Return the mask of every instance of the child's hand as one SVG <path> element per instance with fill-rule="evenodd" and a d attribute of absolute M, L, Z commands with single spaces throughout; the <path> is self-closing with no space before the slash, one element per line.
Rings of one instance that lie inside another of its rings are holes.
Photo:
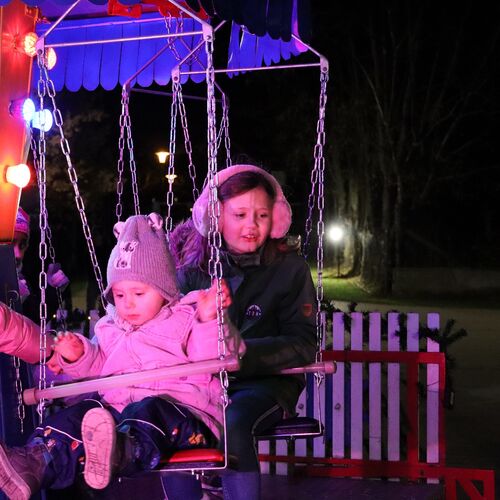
<path fill-rule="evenodd" d="M 209 290 L 200 290 L 197 302 L 197 310 L 199 321 L 204 322 L 212 320 L 217 317 L 217 307 L 216 303 L 217 285 L 215 281 Z M 224 279 L 221 283 L 222 299 L 222 307 L 226 308 L 230 306 L 232 302 L 229 289 Z"/>
<path fill-rule="evenodd" d="M 54 342 L 53 349 L 69 362 L 73 362 L 78 360 L 82 356 L 84 352 L 84 347 L 82 342 L 77 336 L 70 332 L 58 332 Z"/>

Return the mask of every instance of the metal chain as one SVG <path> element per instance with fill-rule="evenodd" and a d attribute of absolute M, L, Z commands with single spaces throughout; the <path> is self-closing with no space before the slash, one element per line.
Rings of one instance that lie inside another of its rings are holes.
<path fill-rule="evenodd" d="M 175 73 L 178 79 L 175 83 L 175 87 L 177 99 L 177 107 L 181 120 L 181 125 L 183 130 L 184 138 L 185 151 L 188 157 L 188 167 L 189 175 L 192 181 L 193 187 L 192 192 L 194 201 L 199 197 L 199 191 L 196 185 L 196 169 L 193 160 L 191 139 L 190 138 L 185 105 L 183 99 L 182 89 L 180 81 L 180 76 Z M 178 38 L 174 39 L 168 39 L 168 45 L 177 61 L 181 61 L 181 57 L 176 48 L 174 42 L 178 40 Z M 183 27 L 184 19 L 181 15 L 176 24 L 176 33 L 183 32 Z M 169 18 L 165 17 L 165 22 L 168 34 L 171 32 L 171 25 L 172 17 L 169 13 Z M 193 53 L 194 58 L 198 57 L 194 54 Z"/>
<path fill-rule="evenodd" d="M 217 312 L 218 342 L 218 352 L 220 359 L 224 358 L 226 353 L 224 333 L 224 318 L 222 304 L 222 284 L 223 272 L 220 257 L 222 238 L 219 228 L 220 206 L 217 190 L 218 183 L 217 164 L 216 122 L 215 91 L 215 75 L 213 63 L 213 46 L 214 40 L 212 31 L 211 35 L 207 35 L 205 39 L 205 45 L 207 56 L 206 78 L 207 82 L 207 112 L 208 124 L 207 131 L 208 153 L 208 171 L 209 201 L 208 205 L 209 213 L 209 226 L 208 239 L 210 250 L 210 256 L 208 266 L 211 280 L 216 282 L 217 288 L 216 300 Z M 224 410 L 229 402 L 227 393 L 228 377 L 226 370 L 221 370 L 220 377 L 223 393 L 222 397 Z"/>
<path fill-rule="evenodd" d="M 118 223 L 120 221 L 123 213 L 122 199 L 123 189 L 124 154 L 125 142 L 125 130 L 126 110 L 128 109 L 126 102 L 128 98 L 128 94 L 125 89 L 122 89 L 121 103 L 122 105 L 121 113 L 119 121 L 120 133 L 118 145 L 119 147 L 119 157 L 117 167 L 118 176 L 117 183 L 117 202 L 115 211 Z"/>
<path fill-rule="evenodd" d="M 315 168 L 318 174 L 318 186 L 317 206 L 318 210 L 317 233 L 318 242 L 317 253 L 317 284 L 316 288 L 317 294 L 317 311 L 316 316 L 317 338 L 317 361 L 321 361 L 321 354 L 324 335 L 325 322 L 321 320 L 321 305 L 324 297 L 323 284 L 324 253 L 323 249 L 324 231 L 324 223 L 323 219 L 324 205 L 324 179 L 325 161 L 324 156 L 325 132 L 324 127 L 327 97 L 326 91 L 328 79 L 328 69 L 322 68 L 320 79 L 320 87 L 319 114 L 317 124 L 317 141 L 314 150 Z"/>
<path fill-rule="evenodd" d="M 171 213 L 174 200 L 173 186 L 173 182 L 170 181 L 175 174 L 175 163 L 176 141 L 176 132 L 178 109 L 178 95 L 180 87 L 180 77 L 178 71 L 174 74 L 172 74 L 172 101 L 171 106 L 170 139 L 169 149 L 170 153 L 168 157 L 169 161 L 167 173 L 168 186 L 167 197 L 167 212 L 165 220 L 165 227 L 168 240 L 173 226 L 172 217 Z"/>
<path fill-rule="evenodd" d="M 48 212 L 47 215 L 47 221 L 46 238 L 48 246 L 48 253 L 51 260 L 54 265 L 56 262 L 56 256 L 55 251 L 52 240 L 52 235 L 50 225 L 48 222 Z M 37 178 L 37 182 L 40 183 L 39 175 L 39 165 L 38 158 L 36 150 L 37 149 L 37 145 L 33 135 L 33 131 L 31 128 L 31 149 L 33 156 L 33 162 Z M 55 287 L 58 304 L 58 309 L 63 312 L 64 309 L 64 303 L 60 287 Z M 64 315 L 61 315 L 61 325 L 64 330 L 68 329 L 67 328 L 66 319 Z"/>
<path fill-rule="evenodd" d="M 20 430 L 21 434 L 24 434 L 24 420 L 26 415 L 25 410 L 23 399 L 23 387 L 21 375 L 20 371 L 21 365 L 21 359 L 14 355 L 13 360 L 13 364 L 15 372 L 15 386 L 17 401 L 17 414 L 20 425 Z M 8 306 L 10 309 L 14 309 L 14 302 L 19 299 L 19 295 L 16 292 L 15 296 L 10 296 L 8 300 Z"/>
<path fill-rule="evenodd" d="M 223 112 L 222 122 L 221 126 L 222 126 L 224 133 L 224 139 L 226 155 L 226 168 L 231 166 L 231 144 L 229 132 L 229 100 L 224 92 L 222 95 L 222 114 Z"/>
<path fill-rule="evenodd" d="M 180 38 L 167 38 L 167 44 L 177 61 L 181 61 L 181 57 L 175 46 L 175 42 Z M 169 12 L 164 18 L 167 34 L 170 34 L 172 31 L 172 20 L 173 20 L 172 16 Z M 176 19 L 176 28 L 175 33 L 183 32 L 184 18 L 181 11 L 180 17 Z"/>
<path fill-rule="evenodd" d="M 310 180 L 311 188 L 308 199 L 308 214 L 305 225 L 305 229 L 304 242 L 302 248 L 302 252 L 305 259 L 307 259 L 309 250 L 310 239 L 312 231 L 312 221 L 314 208 L 316 201 L 316 186 L 318 178 L 318 170 L 315 165 L 311 172 Z"/>
<path fill-rule="evenodd" d="M 129 93 L 127 88 L 123 88 L 122 93 L 122 106 L 124 102 L 125 110 L 125 116 L 124 123 L 127 136 L 127 145 L 129 156 L 129 164 L 131 175 L 131 180 L 134 203 L 135 215 L 140 215 L 140 210 L 138 188 L 137 180 L 136 165 L 134 153 L 134 148 L 132 136 L 131 121 L 129 111 Z"/>
<path fill-rule="evenodd" d="M 45 389 L 46 385 L 46 359 L 47 333 L 46 329 L 47 323 L 47 309 L 46 300 L 47 274 L 45 270 L 45 263 L 47 256 L 46 231 L 47 225 L 46 198 L 46 167 L 45 163 L 46 153 L 46 143 L 43 123 L 39 130 L 38 155 L 39 153 L 38 172 L 37 176 L 39 191 L 39 208 L 40 214 L 39 218 L 40 240 L 39 247 L 40 269 L 39 279 L 40 299 L 39 314 L 40 318 L 40 340 L 39 344 L 40 352 L 40 373 L 38 385 L 39 390 Z M 45 65 L 44 50 L 39 50 L 38 55 L 39 77 L 37 90 L 40 103 L 40 115 L 44 116 L 43 112 L 44 108 L 44 98 L 48 92 L 48 88 L 43 78 L 48 72 Z M 41 399 L 37 407 L 40 425 L 42 424 L 45 404 L 45 400 Z"/>
<path fill-rule="evenodd" d="M 193 198 L 196 202 L 199 196 L 199 191 L 196 184 L 196 169 L 193 161 L 192 150 L 192 146 L 190 138 L 188 125 L 185 105 L 183 99 L 182 88 L 179 82 L 178 89 L 178 107 L 181 120 L 181 125 L 183 130 L 185 150 L 188 157 L 188 169 L 189 175 L 192 181 L 193 188 L 192 190 Z"/>
<path fill-rule="evenodd" d="M 53 82 L 49 77 L 45 66 L 40 73 L 44 75 L 48 96 L 50 97 L 53 108 L 54 122 L 58 129 L 60 136 L 60 141 L 61 149 L 66 159 L 69 178 L 74 190 L 76 206 L 80 216 L 83 232 L 85 237 L 98 287 L 100 291 L 102 304 L 105 306 L 107 302 L 104 297 L 104 290 L 102 274 L 98 263 L 90 229 L 86 215 L 84 202 L 80 194 L 78 184 L 78 177 L 70 156 L 70 149 L 69 144 L 64 134 L 62 116 L 60 111 L 57 107 L 55 100 L 55 90 Z M 43 154 L 40 154 L 40 160 Z"/>

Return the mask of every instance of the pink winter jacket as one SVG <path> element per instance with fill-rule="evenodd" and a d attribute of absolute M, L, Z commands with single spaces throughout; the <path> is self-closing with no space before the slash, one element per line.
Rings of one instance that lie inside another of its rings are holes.
<path fill-rule="evenodd" d="M 56 353 L 57 359 L 64 372 L 73 379 L 93 378 L 139 371 L 217 358 L 218 354 L 217 342 L 218 336 L 216 320 L 200 323 L 196 318 L 195 309 L 192 302 L 195 295 L 190 294 L 172 306 L 164 306 L 155 318 L 138 327 L 134 327 L 116 315 L 113 307 L 109 305 L 108 314 L 99 320 L 95 328 L 95 336 L 92 341 L 79 334 L 84 346 L 84 355 L 77 362 L 69 363 Z M 222 422 L 221 385 L 217 375 L 206 374 L 144 383 L 130 387 L 107 390 L 101 393 L 102 399 L 121 412 L 127 404 L 139 401 L 148 396 L 160 396 L 186 406 L 211 429 L 214 434 L 219 438 Z M 34 340 L 36 333 L 36 347 L 39 343 L 37 326 L 22 316 L 4 307 L 0 309 L 0 351 L 19 356 L 27 361 L 33 362 Z M 246 349 L 234 326 L 227 324 L 225 331 L 227 351 L 243 355 Z"/>

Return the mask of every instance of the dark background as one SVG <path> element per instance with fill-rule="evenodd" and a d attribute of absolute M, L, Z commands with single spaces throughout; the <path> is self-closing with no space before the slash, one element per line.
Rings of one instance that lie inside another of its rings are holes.
<path fill-rule="evenodd" d="M 497 220 L 500 214 L 499 116 L 499 6 L 468 2 L 462 4 L 384 0 L 368 6 L 363 2 L 312 2 L 311 45 L 330 60 L 330 75 L 326 125 L 326 220 L 346 220 L 356 235 L 358 259 L 351 272 L 383 283 L 384 277 L 372 271 L 400 266 L 419 267 L 439 266 L 489 268 L 499 267 L 500 239 Z M 231 78 L 221 75 L 216 78 L 229 97 L 232 162 L 251 162 L 284 176 L 285 190 L 294 209 L 293 232 L 303 233 L 316 133 L 320 72 L 315 68 L 250 73 Z M 73 157 L 102 269 L 113 241 L 111 230 L 115 216 L 120 100 L 120 88 L 110 92 L 61 92 L 57 95 Z M 170 122 L 170 97 L 133 93 L 130 106 L 142 212 L 154 209 L 156 199 L 165 212 L 166 188 L 166 166 L 160 167 L 154 154 L 159 149 L 168 149 Z M 57 256 L 70 276 L 86 276 L 89 260 L 71 187 L 67 184 L 64 158 L 57 151 L 59 140 L 54 134 L 49 141 L 47 203 Z M 206 111 L 205 102 L 185 100 L 199 188 L 206 173 Z M 188 217 L 192 197 L 181 128 L 177 128 L 177 142 L 174 220 Z M 227 31 L 217 36 L 216 61 L 219 68 L 227 65 Z M 39 207 L 34 187 L 24 190 L 21 204 L 35 215 Z M 183 93 L 204 96 L 205 86 L 187 83 Z M 124 217 L 132 213 L 130 182 L 126 181 Z M 318 59 L 309 54 L 293 59 L 299 62 L 314 62 Z M 39 252 L 33 243 L 26 260 Z M 218 168 L 225 164 L 221 153 Z M 171 91 L 167 88 L 151 87 L 156 90 Z"/>

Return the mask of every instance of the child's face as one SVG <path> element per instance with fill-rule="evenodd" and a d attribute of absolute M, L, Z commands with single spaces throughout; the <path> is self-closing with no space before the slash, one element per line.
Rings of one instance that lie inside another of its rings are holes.
<path fill-rule="evenodd" d="M 127 280 L 118 282 L 113 285 L 112 291 L 116 309 L 119 316 L 134 326 L 139 326 L 150 320 L 156 316 L 166 301 L 155 289 L 145 283 Z"/>
<path fill-rule="evenodd" d="M 229 199 L 224 202 L 222 208 L 222 235 L 228 248 L 228 250 L 236 254 L 255 252 L 262 246 L 269 236 L 271 230 L 273 201 L 263 188 L 258 187 Z"/>

